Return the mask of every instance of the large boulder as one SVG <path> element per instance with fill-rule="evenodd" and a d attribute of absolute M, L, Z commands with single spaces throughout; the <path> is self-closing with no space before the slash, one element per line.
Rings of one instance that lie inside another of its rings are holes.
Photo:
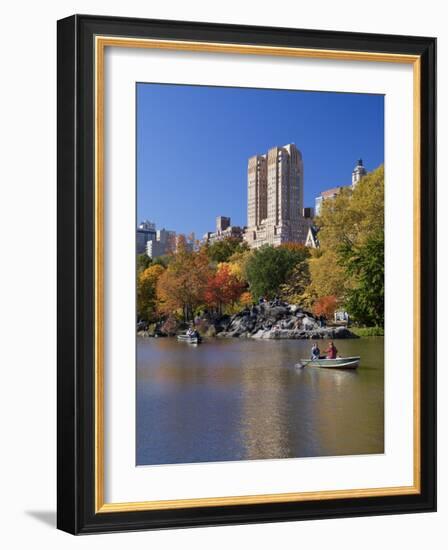
<path fill-rule="evenodd" d="M 288 314 L 288 308 L 285 306 L 277 306 L 269 307 L 270 306 L 266 307 L 265 308 L 264 316 L 268 319 L 275 321 L 282 319 Z"/>
<path fill-rule="evenodd" d="M 302 326 L 304 330 L 313 330 L 318 328 L 318 324 L 317 323 L 313 318 L 306 315 L 302 318 Z"/>

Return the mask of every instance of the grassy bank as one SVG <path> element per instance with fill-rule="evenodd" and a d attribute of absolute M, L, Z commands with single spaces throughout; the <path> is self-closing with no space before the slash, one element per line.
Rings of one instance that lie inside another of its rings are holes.
<path fill-rule="evenodd" d="M 350 331 L 360 337 L 377 336 L 384 336 L 384 328 L 382 327 L 355 327 L 351 326 Z"/>

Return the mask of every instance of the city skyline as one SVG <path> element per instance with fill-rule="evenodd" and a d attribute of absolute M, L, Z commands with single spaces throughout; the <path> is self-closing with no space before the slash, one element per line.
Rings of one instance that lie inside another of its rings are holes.
<path fill-rule="evenodd" d="M 233 225 L 247 226 L 247 162 L 250 157 L 283 143 L 294 143 L 302 153 L 304 162 L 304 206 L 314 206 L 314 198 L 327 188 L 350 184 L 352 171 L 357 158 L 362 157 L 368 172 L 384 162 L 384 97 L 377 95 L 228 88 L 171 85 L 137 84 L 137 222 L 148 219 L 163 227 L 182 233 L 195 233 L 198 239 L 213 228 L 216 215 L 231 216 Z"/>

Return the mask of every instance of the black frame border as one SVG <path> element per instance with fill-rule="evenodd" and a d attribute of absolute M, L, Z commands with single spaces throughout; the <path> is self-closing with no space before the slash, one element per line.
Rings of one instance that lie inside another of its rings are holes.
<path fill-rule="evenodd" d="M 57 269 L 58 293 L 57 460 L 57 527 L 72 534 L 237 524 L 436 511 L 436 38 L 263 27 L 80 15 L 75 15 L 58 21 L 57 67 L 58 71 L 57 99 L 58 257 Z M 414 495 L 350 498 L 318 501 L 220 506 L 180 509 L 124 512 L 95 513 L 94 343 L 95 281 L 94 232 L 95 228 L 94 103 L 94 41 L 96 35 L 293 47 L 317 49 L 416 55 L 421 58 L 421 209 L 421 399 L 421 493 Z"/>

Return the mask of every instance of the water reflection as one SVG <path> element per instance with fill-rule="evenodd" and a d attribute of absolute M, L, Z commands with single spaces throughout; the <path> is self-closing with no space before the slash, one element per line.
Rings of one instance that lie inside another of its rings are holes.
<path fill-rule="evenodd" d="M 168 339 L 137 339 L 137 464 L 158 464 L 355 454 L 383 453 L 384 414 L 383 393 L 383 338 L 370 339 L 341 341 L 338 346 L 341 354 L 362 356 L 361 368 L 356 371 L 332 371 L 313 367 L 298 370 L 295 365 L 300 357 L 308 357 L 310 343 L 305 341 L 211 340 L 198 347 L 193 347 Z"/>

